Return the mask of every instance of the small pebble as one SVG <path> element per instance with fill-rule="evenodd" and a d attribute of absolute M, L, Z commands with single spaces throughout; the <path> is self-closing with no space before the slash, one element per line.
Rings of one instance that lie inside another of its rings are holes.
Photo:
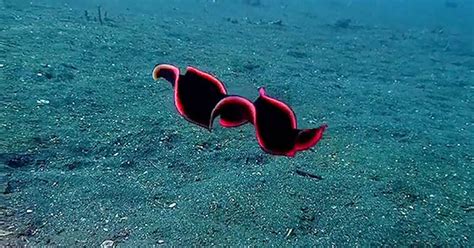
<path fill-rule="evenodd" d="M 40 105 L 45 105 L 50 103 L 49 100 L 45 100 L 42 99 L 38 100 L 37 99 L 37 104 Z"/>
<path fill-rule="evenodd" d="M 114 247 L 114 241 L 110 240 L 106 240 L 102 242 L 101 247 L 102 248 L 110 248 Z"/>

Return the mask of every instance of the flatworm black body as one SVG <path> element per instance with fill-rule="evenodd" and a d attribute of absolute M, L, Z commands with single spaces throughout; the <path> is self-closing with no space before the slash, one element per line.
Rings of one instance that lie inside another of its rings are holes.
<path fill-rule="evenodd" d="M 310 129 L 298 129 L 295 114 L 288 105 L 274 98 L 267 96 L 264 88 L 259 88 L 259 97 L 253 102 L 243 97 L 235 95 L 228 95 L 224 84 L 214 76 L 192 67 L 187 67 L 186 73 L 182 75 L 177 67 L 165 64 L 155 66 L 152 77 L 156 80 L 163 78 L 170 82 L 174 89 L 174 100 L 177 111 L 187 120 L 198 125 L 211 130 L 214 119 L 220 117 L 220 125 L 227 128 L 239 126 L 249 122 L 255 126 L 256 134 L 258 143 L 265 152 L 276 155 L 281 155 L 293 157 L 297 152 L 311 148 L 320 140 L 327 126 L 323 124 L 319 127 Z"/>

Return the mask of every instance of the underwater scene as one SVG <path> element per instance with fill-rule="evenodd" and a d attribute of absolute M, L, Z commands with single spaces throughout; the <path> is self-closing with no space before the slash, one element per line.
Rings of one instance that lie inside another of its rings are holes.
<path fill-rule="evenodd" d="M 0 247 L 376 247 L 474 247 L 474 0 L 0 0 Z"/>

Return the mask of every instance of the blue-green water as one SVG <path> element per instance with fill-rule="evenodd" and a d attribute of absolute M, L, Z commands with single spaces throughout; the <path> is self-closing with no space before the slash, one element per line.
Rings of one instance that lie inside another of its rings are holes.
<path fill-rule="evenodd" d="M 431 1 L 347 0 L 282 1 L 260 0 L 90 1 L 2 0 L 0 5 L 0 179 L 2 195 L 0 202 L 0 246 L 165 246 L 169 247 L 198 246 L 398 246 L 416 245 L 466 247 L 473 246 L 473 215 L 474 107 L 474 0 Z M 254 99 L 258 96 L 257 87 L 265 86 L 268 93 L 293 107 L 301 128 L 312 128 L 324 123 L 329 125 L 324 137 L 314 148 L 297 154 L 295 158 L 268 155 L 259 148 L 252 125 L 229 129 L 216 127 L 211 133 L 188 122 L 178 115 L 173 104 L 173 91 L 167 82 L 152 80 L 151 71 L 157 63 L 171 63 L 183 69 L 189 64 L 215 75 L 225 83 L 230 92 Z M 316 175 L 322 178 L 304 177 L 301 171 Z"/>

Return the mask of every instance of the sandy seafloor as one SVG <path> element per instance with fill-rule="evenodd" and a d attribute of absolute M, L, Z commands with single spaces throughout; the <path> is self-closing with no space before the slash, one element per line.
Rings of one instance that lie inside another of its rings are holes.
<path fill-rule="evenodd" d="M 395 26 L 352 16 L 336 15 L 339 5 L 325 5 L 326 9 L 297 8 L 237 3 L 227 6 L 219 1 L 182 1 L 150 6 L 151 10 L 138 15 L 126 10 L 109 10 L 103 25 L 94 20 L 96 7 L 81 8 L 64 5 L 26 4 L 15 6 L 4 4 L 0 10 L 0 115 L 1 201 L 0 246 L 38 245 L 96 247 L 108 240 L 125 247 L 157 245 L 173 247 L 192 246 L 281 246 L 412 245 L 473 246 L 473 126 L 474 56 L 472 34 L 433 24 Z M 212 133 L 189 123 L 177 114 L 173 105 L 173 92 L 168 82 L 151 80 L 151 70 L 156 63 L 171 63 L 183 68 L 192 65 L 214 74 L 225 83 L 230 92 L 256 99 L 258 86 L 265 86 L 269 95 L 285 101 L 295 109 L 300 127 L 313 127 L 326 122 L 329 126 L 322 141 L 314 148 L 290 158 L 267 155 L 259 148 L 251 124 L 233 130 L 216 127 Z M 347 28 L 333 25 L 341 18 L 352 18 Z M 297 169 L 321 176 L 321 180 L 300 176 Z M 91 20 L 86 20 L 83 10 L 88 10 Z"/>

